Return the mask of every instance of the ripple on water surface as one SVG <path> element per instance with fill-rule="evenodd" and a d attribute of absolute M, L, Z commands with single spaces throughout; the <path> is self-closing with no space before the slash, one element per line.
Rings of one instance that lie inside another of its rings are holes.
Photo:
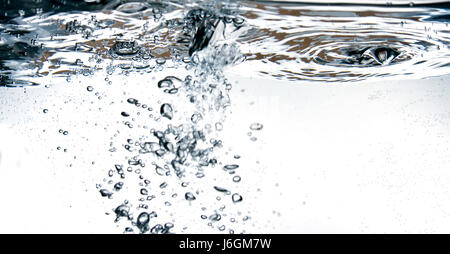
<path fill-rule="evenodd" d="M 15 15 L 12 5 L 5 6 L 4 21 L 0 26 L 0 85 L 14 86 L 40 85 L 45 77 L 65 77 L 75 74 L 92 75 L 96 70 L 105 69 L 112 73 L 116 70 L 146 72 L 165 66 L 190 63 L 192 54 L 220 41 L 237 44 L 247 60 L 238 67 L 248 75 L 260 75 L 277 79 L 323 81 L 353 81 L 407 75 L 418 77 L 441 75 L 449 73 L 449 45 L 448 9 L 435 7 L 417 6 L 342 6 L 245 2 L 222 4 L 220 9 L 212 8 L 212 2 L 184 4 L 176 1 L 159 2 L 145 1 L 117 1 L 104 5 L 97 3 L 67 1 L 66 5 L 56 3 L 54 7 L 57 12 L 51 12 L 45 3 L 37 14 L 24 9 L 24 15 Z"/>

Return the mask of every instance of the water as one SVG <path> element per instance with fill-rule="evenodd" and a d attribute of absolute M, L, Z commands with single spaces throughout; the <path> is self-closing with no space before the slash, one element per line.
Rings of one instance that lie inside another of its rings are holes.
<path fill-rule="evenodd" d="M 233 110 L 231 92 L 235 84 L 229 81 L 228 75 L 235 73 L 251 78 L 256 77 L 271 81 L 275 87 L 278 80 L 335 85 L 351 82 L 383 80 L 419 79 L 450 74 L 448 11 L 444 5 L 428 5 L 407 4 L 403 6 L 379 5 L 373 6 L 300 4 L 250 1 L 111 1 L 102 4 L 95 1 L 16 1 L 12 3 L 5 1 L 0 14 L 0 86 L 19 89 L 69 86 L 82 96 L 78 99 L 67 97 L 63 107 L 43 105 L 41 111 L 55 120 L 70 111 L 66 107 L 83 108 L 97 119 L 94 125 L 103 127 L 102 140 L 110 145 L 100 151 L 101 167 L 92 161 L 91 168 L 103 173 L 96 181 L 95 191 L 111 221 L 127 233 L 167 233 L 190 232 L 190 221 L 195 220 L 215 232 L 246 233 L 256 226 L 246 223 L 252 219 L 251 195 L 246 196 L 252 186 L 246 186 L 244 174 L 259 164 L 234 153 L 233 140 L 223 141 L 228 119 Z M 65 151 L 90 149 L 75 145 L 77 137 L 89 146 L 91 136 L 81 133 L 83 116 L 73 121 L 57 120 L 59 132 L 68 139 L 58 141 Z M 260 144 L 259 136 L 270 127 L 270 118 L 240 123 L 248 133 L 233 138 Z M 75 163 L 78 157 L 75 151 L 67 167 Z M 185 214 L 183 209 L 188 209 L 192 214 Z"/>
<path fill-rule="evenodd" d="M 336 6 L 332 8 L 327 6 L 269 5 L 255 5 L 245 9 L 246 20 L 251 28 L 248 34 L 239 39 L 246 47 L 247 59 L 255 62 L 248 66 L 255 72 L 283 79 L 323 81 L 328 82 L 337 81 L 341 82 L 411 75 L 419 78 L 448 73 L 448 51 L 449 33 L 447 21 L 435 22 L 448 13 L 447 9 L 411 7 Z"/>
<path fill-rule="evenodd" d="M 91 75 L 97 70 L 106 69 L 109 73 L 134 71 L 147 72 L 166 66 L 177 66 L 189 61 L 192 54 L 216 42 L 237 44 L 246 61 L 239 67 L 246 70 L 247 75 L 261 75 L 279 79 L 323 81 L 352 81 L 408 75 L 419 78 L 448 73 L 448 52 L 449 30 L 447 20 L 448 11 L 444 8 L 411 5 L 401 6 L 335 6 L 263 3 L 226 1 L 222 2 L 192 2 L 185 4 L 175 2 L 117 1 L 105 5 L 85 2 L 54 3 L 50 5 L 45 1 L 40 3 L 27 3 L 35 8 L 25 9 L 28 5 L 19 3 L 5 4 L 1 28 L 1 84 L 5 86 L 39 85 L 49 78 L 74 74 Z M 166 89 L 170 93 L 176 93 L 177 89 Z M 231 59 L 221 59 L 225 63 Z M 57 11 L 48 11 L 52 7 Z M 20 10 L 26 10 L 22 16 Z"/>

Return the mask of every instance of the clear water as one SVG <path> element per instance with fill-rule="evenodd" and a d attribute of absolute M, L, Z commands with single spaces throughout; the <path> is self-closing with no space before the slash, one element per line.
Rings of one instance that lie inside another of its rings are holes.
<path fill-rule="evenodd" d="M 105 138 L 110 145 L 101 154 L 110 158 L 106 167 L 97 167 L 92 161 L 92 167 L 103 172 L 95 187 L 98 198 L 108 200 L 104 204 L 107 215 L 127 233 L 165 233 L 190 232 L 182 221 L 199 220 L 200 224 L 219 232 L 235 233 L 248 232 L 251 207 L 241 207 L 248 201 L 241 179 L 242 157 L 222 143 L 222 132 L 230 112 L 232 83 L 227 78 L 228 73 L 238 73 L 243 76 L 277 80 L 307 81 L 313 85 L 324 82 L 335 85 L 345 82 L 423 78 L 450 74 L 449 27 L 449 12 L 445 5 L 417 5 L 410 3 L 401 6 L 383 5 L 368 6 L 354 5 L 324 5 L 234 1 L 110 1 L 86 1 L 3 1 L 0 29 L 0 86 L 13 88 L 38 86 L 50 88 L 70 84 L 87 98 L 77 103 L 69 97 L 65 103 L 76 108 L 90 104 L 92 111 L 101 112 L 103 107 L 118 107 L 116 115 L 99 115 L 98 122 L 114 122 L 113 126 L 105 124 Z M 264 131 L 266 122 L 244 123 L 248 131 L 247 136 L 239 137 L 258 143 L 258 133 Z M 72 131 L 84 127 L 67 122 L 55 135 L 72 136 Z M 53 118 L 65 113 L 64 107 L 42 107 L 42 113 Z M 196 212 L 184 215 L 177 207 L 180 202 L 188 203 Z M 139 82 L 141 91 L 132 92 L 126 84 Z M 97 80 L 103 83 L 89 83 L 90 78 Z M 67 141 L 56 152 L 71 144 Z M 136 81 L 137 76 L 145 81 Z"/>

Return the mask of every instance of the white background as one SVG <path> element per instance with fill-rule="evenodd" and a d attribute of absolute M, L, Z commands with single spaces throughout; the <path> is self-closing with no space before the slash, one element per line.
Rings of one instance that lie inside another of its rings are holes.
<path fill-rule="evenodd" d="M 233 84 L 231 112 L 224 123 L 223 142 L 242 154 L 242 192 L 246 198 L 242 208 L 252 210 L 252 223 L 248 231 L 254 233 L 398 233 L 449 232 L 450 132 L 450 110 L 448 76 L 418 80 L 390 81 L 371 83 L 335 84 L 290 82 L 234 76 L 229 76 Z M 109 105 L 111 98 L 124 98 L 129 94 L 146 91 L 142 84 L 149 81 L 146 76 L 135 75 L 125 78 L 131 82 L 116 79 L 111 86 L 103 85 L 102 77 L 81 77 L 70 83 L 60 82 L 49 87 L 26 88 L 0 89 L 0 232 L 69 233 L 119 233 L 123 230 L 112 222 L 113 218 L 103 214 L 112 208 L 104 204 L 94 185 L 105 176 L 111 161 L 107 152 L 111 131 L 103 128 L 117 121 L 117 117 L 107 116 L 117 105 Z M 261 122 L 264 126 L 263 130 L 253 133 L 259 139 L 253 143 L 246 135 L 252 122 Z M 85 91 L 88 83 L 95 84 L 95 89 L 107 97 L 101 102 Z M 202 233 L 204 228 L 200 225 L 187 233 Z M 60 128 L 71 129 L 68 136 L 57 133 Z M 68 147 L 69 152 L 57 151 L 56 146 Z M 49 113 L 43 115 L 43 108 L 49 108 Z M 102 106 L 103 112 L 92 110 Z M 233 72 L 240 72 L 238 65 Z"/>

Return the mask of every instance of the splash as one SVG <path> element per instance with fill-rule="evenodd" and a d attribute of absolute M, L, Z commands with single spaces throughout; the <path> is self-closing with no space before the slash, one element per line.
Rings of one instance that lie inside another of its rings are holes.
<path fill-rule="evenodd" d="M 172 221 L 154 222 L 158 216 L 165 212 L 148 210 L 156 200 L 163 200 L 164 206 L 158 210 L 178 205 L 171 200 L 182 203 L 181 199 L 193 206 L 197 203 L 207 202 L 208 198 L 204 193 L 210 192 L 214 189 L 229 196 L 230 191 L 216 187 L 208 189 L 206 180 L 208 171 L 217 171 L 216 166 L 222 164 L 218 158 L 223 145 L 220 136 L 230 103 L 229 93 L 231 89 L 231 85 L 224 76 L 223 71 L 227 66 L 238 64 L 244 61 L 238 45 L 234 43 L 229 44 L 228 36 L 240 30 L 243 21 L 237 26 L 225 21 L 223 14 L 196 8 L 189 11 L 181 22 L 184 28 L 191 32 L 192 39 L 188 49 L 189 61 L 184 58 L 184 64 L 174 67 L 173 74 L 151 84 L 159 89 L 165 96 L 160 98 L 161 103 L 153 106 L 160 109 L 152 117 L 153 123 L 148 135 L 127 138 L 123 146 L 129 154 L 115 164 L 116 174 L 109 174 L 106 186 L 102 184 L 97 185 L 101 196 L 116 201 L 115 196 L 123 196 L 125 200 L 113 210 L 118 223 L 122 218 L 129 222 L 124 231 L 144 233 L 174 233 L 178 226 Z M 223 222 L 219 225 L 215 226 L 222 216 L 227 216 L 226 204 L 240 203 L 243 199 L 240 194 L 235 193 L 226 201 L 217 196 L 215 201 L 220 203 L 218 209 L 214 214 L 217 218 L 209 221 L 206 225 L 223 232 L 228 227 L 230 232 L 235 232 L 234 227 Z M 135 57 L 140 51 L 136 43 L 122 42 L 113 45 L 112 51 L 115 57 Z M 139 108 L 143 107 L 138 98 L 126 98 L 127 102 Z M 230 206 L 228 213 L 243 217 L 242 212 Z M 181 69 L 189 70 L 191 74 L 183 77 L 179 75 Z M 138 176 L 137 185 L 127 178 Z M 128 193 L 121 195 L 124 186 L 128 186 Z M 161 178 L 160 182 L 152 182 L 155 176 Z M 197 208 L 199 213 L 205 211 L 207 207 Z M 122 117 L 130 117 L 129 113 L 121 112 Z M 131 128 L 132 124 L 126 121 L 126 127 Z M 173 193 L 169 195 L 165 192 L 170 188 Z M 213 18 L 214 26 L 207 25 Z M 168 60 L 176 61 L 176 56 Z M 225 29 L 228 34 L 224 36 Z M 202 184 L 197 184 L 204 179 Z M 139 214 L 136 219 L 134 214 Z"/>
<path fill-rule="evenodd" d="M 277 79 L 340 82 L 408 77 L 421 78 L 449 73 L 449 29 L 445 19 L 449 10 L 436 6 L 409 5 L 403 6 L 325 6 L 321 5 L 220 1 L 180 2 L 174 1 L 118 1 L 104 5 L 93 3 L 74 4 L 68 1 L 67 6 L 72 12 L 66 14 L 67 8 L 58 7 L 56 13 L 41 11 L 19 15 L 12 13 L 5 7 L 8 22 L 0 25 L 0 84 L 4 86 L 33 86 L 45 83 L 57 77 L 69 78 L 73 75 L 93 75 L 98 70 L 106 70 L 110 73 L 149 72 L 161 70 L 162 66 L 175 67 L 196 60 L 193 53 L 207 51 L 211 44 L 218 47 L 238 45 L 246 62 L 240 66 L 240 73 Z M 225 55 L 218 54 L 217 62 L 234 62 Z M 203 67 L 212 68 L 211 62 L 204 62 Z"/>

